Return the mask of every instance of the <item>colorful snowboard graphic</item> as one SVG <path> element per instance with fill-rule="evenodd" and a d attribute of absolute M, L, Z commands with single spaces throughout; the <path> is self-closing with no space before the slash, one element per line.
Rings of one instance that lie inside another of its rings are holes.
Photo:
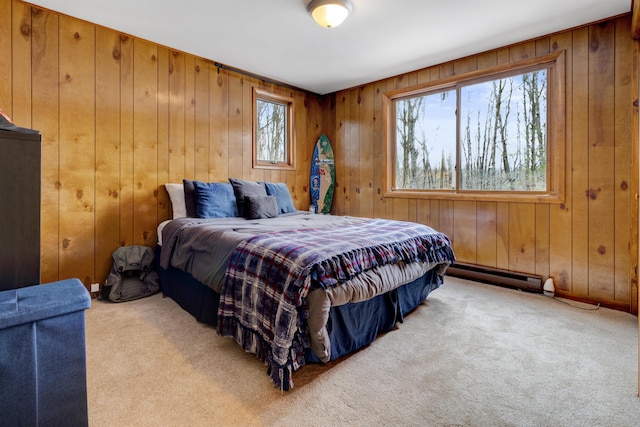
<path fill-rule="evenodd" d="M 323 134 L 318 140 L 315 146 L 312 158 L 311 166 L 310 181 L 311 205 L 310 210 L 315 213 L 326 214 L 330 212 L 334 192 L 335 178 L 335 169 L 334 156 L 331 144 L 327 136 Z"/>

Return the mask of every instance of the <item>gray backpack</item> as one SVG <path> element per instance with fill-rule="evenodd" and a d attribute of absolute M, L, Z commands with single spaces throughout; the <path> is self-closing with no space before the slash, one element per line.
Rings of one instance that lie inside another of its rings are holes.
<path fill-rule="evenodd" d="M 129 301 L 149 296 L 159 292 L 160 287 L 158 274 L 154 267 L 154 262 L 155 256 L 153 251 L 150 247 L 144 246 L 124 246 L 117 249 L 113 252 L 113 264 L 105 285 L 102 289 L 99 295 L 100 299 L 107 300 L 114 302 L 120 302 Z"/>

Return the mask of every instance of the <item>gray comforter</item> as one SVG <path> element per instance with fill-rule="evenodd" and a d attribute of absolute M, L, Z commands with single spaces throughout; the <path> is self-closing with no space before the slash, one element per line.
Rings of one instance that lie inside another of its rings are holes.
<path fill-rule="evenodd" d="M 317 215 L 302 211 L 281 215 L 275 218 L 252 220 L 237 217 L 208 219 L 184 218 L 175 219 L 167 223 L 162 230 L 162 252 L 160 260 L 161 266 L 166 269 L 169 265 L 189 273 L 197 280 L 219 293 L 230 256 L 237 245 L 243 240 L 262 233 L 297 229 L 330 227 L 335 228 L 364 221 L 362 218 L 343 216 Z"/>
<path fill-rule="evenodd" d="M 309 228 L 338 228 L 367 220 L 363 218 L 344 216 L 318 215 L 301 211 L 268 219 L 250 220 L 239 218 L 202 219 L 192 218 L 181 218 L 170 221 L 164 225 L 161 234 L 162 249 L 160 264 L 165 269 L 171 266 L 189 273 L 200 282 L 220 293 L 226 270 L 232 253 L 240 242 L 255 235 L 267 232 Z M 314 289 L 308 294 L 309 312 L 308 327 L 312 349 L 321 361 L 329 361 L 331 356 L 331 346 L 326 326 L 330 307 L 369 299 L 417 279 L 431 269 L 437 268 L 439 274 L 443 274 L 449 263 L 418 262 L 406 264 L 402 263 L 381 266 L 362 273 L 336 287 Z"/>

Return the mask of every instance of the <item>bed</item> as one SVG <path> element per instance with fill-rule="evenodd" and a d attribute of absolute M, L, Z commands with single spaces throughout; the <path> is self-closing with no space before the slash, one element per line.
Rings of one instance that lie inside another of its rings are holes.
<path fill-rule="evenodd" d="M 198 320 L 215 326 L 219 335 L 232 338 L 244 349 L 265 363 L 274 386 L 287 391 L 293 386 L 292 373 L 308 362 L 329 362 L 371 343 L 379 334 L 390 330 L 441 285 L 445 270 L 455 259 L 449 239 L 442 233 L 417 223 L 345 216 L 319 215 L 295 209 L 286 185 L 230 179 L 230 183 L 204 183 L 189 181 L 167 187 L 174 209 L 174 219 L 161 223 L 158 229 L 157 259 L 162 291 Z M 194 205 L 183 212 L 175 208 L 181 204 L 181 194 L 188 205 L 192 197 Z M 260 195 L 246 196 L 253 191 Z M 211 203 L 218 205 L 212 211 Z"/>

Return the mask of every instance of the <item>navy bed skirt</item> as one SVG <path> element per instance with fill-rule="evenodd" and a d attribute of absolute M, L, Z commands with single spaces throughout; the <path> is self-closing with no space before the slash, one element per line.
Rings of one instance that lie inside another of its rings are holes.
<path fill-rule="evenodd" d="M 429 293 L 441 285 L 443 279 L 432 270 L 416 280 L 386 293 L 363 302 L 353 303 L 331 308 L 327 328 L 331 342 L 331 361 L 373 342 L 380 333 L 390 331 L 397 322 L 402 322 L 405 315 L 414 309 L 426 299 Z M 163 295 L 171 298 L 200 322 L 216 326 L 217 320 L 217 311 L 220 295 L 188 274 L 175 268 L 163 269 L 158 262 L 157 266 Z M 304 357 L 309 362 L 321 362 L 309 348 Z M 156 259 L 160 259 L 161 246 L 157 246 Z"/>
<path fill-rule="evenodd" d="M 431 291 L 437 289 L 442 282 L 442 278 L 433 269 L 416 280 L 386 293 L 365 301 L 347 304 L 330 309 L 327 327 L 331 343 L 331 361 L 359 349 L 373 342 L 379 334 L 389 331 L 394 328 L 395 324 L 404 320 L 404 316 L 414 309 L 423 302 Z M 305 359 L 310 362 L 321 362 L 310 348 L 306 350 Z"/>

